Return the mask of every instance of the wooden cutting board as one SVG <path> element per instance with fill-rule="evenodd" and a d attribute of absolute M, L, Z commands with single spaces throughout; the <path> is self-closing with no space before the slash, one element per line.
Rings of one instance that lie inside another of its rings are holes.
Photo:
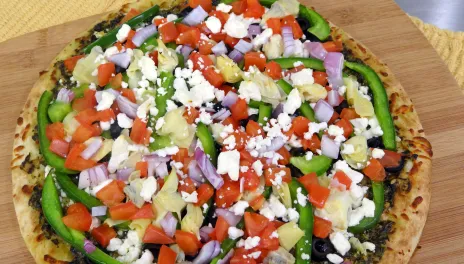
<path fill-rule="evenodd" d="M 419 114 L 426 133 L 433 146 L 434 151 L 432 189 L 432 205 L 421 241 L 412 262 L 417 263 L 463 263 L 464 247 L 464 197 L 463 193 L 464 179 L 464 139 L 464 96 L 444 64 L 420 32 L 392 0 L 314 0 L 305 2 L 312 5 L 326 17 L 361 41 L 390 66 L 412 99 Z M 100 16 L 94 16 L 25 35 L 0 44 L 0 115 L 2 122 L 0 129 L 0 214 L 1 218 L 0 233 L 0 254 L 2 263 L 32 263 L 33 261 L 21 237 L 16 219 L 11 196 L 11 178 L 9 169 L 13 136 L 16 120 L 28 94 L 40 71 L 46 68 L 55 55 L 78 33 L 88 28 Z"/>

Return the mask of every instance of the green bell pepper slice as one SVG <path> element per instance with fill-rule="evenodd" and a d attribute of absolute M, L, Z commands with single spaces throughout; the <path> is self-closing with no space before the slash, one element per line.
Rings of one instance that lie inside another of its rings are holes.
<path fill-rule="evenodd" d="M 309 27 L 307 31 L 318 38 L 319 40 L 323 41 L 327 39 L 330 35 L 331 29 L 330 30 L 330 25 L 328 23 L 320 14 L 313 10 L 305 6 L 300 4 L 299 9 L 299 16 L 304 18 L 306 19 L 310 22 L 311 26 L 312 27 Z"/>
<path fill-rule="evenodd" d="M 49 105 L 48 110 L 48 115 L 51 122 L 62 122 L 65 117 L 71 112 L 73 111 L 72 106 L 71 108 L 71 103 L 67 103 L 59 101 L 54 101 L 53 103 Z"/>
<path fill-rule="evenodd" d="M 110 31 L 102 37 L 98 39 L 84 48 L 83 51 L 84 53 L 89 54 L 94 46 L 99 46 L 103 48 L 107 48 L 116 42 L 116 36 L 121 26 L 118 26 Z M 149 21 L 158 14 L 160 9 L 158 5 L 155 5 L 124 23 L 128 25 L 132 28 L 143 22 Z"/>
<path fill-rule="evenodd" d="M 380 220 L 382 214 L 384 209 L 384 183 L 380 182 L 372 181 L 372 186 L 373 198 L 375 206 L 374 217 L 367 217 L 362 219 L 358 225 L 354 226 L 348 228 L 348 231 L 355 234 L 359 234 L 376 226 Z"/>
<path fill-rule="evenodd" d="M 44 91 L 39 101 L 37 113 L 38 132 L 39 138 L 39 145 L 40 151 L 44 158 L 47 164 L 59 171 L 65 173 L 74 174 L 78 172 L 65 168 L 64 163 L 65 163 L 65 159 L 59 156 L 54 153 L 49 149 L 50 145 L 50 141 L 46 135 L 46 131 L 47 125 L 51 123 L 48 118 L 48 110 L 50 103 L 53 99 L 53 93 L 49 91 Z"/>
<path fill-rule="evenodd" d="M 202 123 L 198 123 L 197 128 L 196 135 L 200 141 L 203 147 L 204 152 L 208 155 L 210 160 L 213 164 L 215 167 L 217 164 L 217 153 L 214 139 L 211 134 L 206 125 Z"/>
<path fill-rule="evenodd" d="M 314 172 L 319 176 L 325 173 L 330 167 L 332 163 L 332 159 L 328 157 L 323 155 L 318 155 L 320 156 L 313 156 L 311 160 L 307 160 L 304 156 L 298 157 L 291 157 L 290 159 L 290 163 L 297 168 L 303 173 L 306 174 Z"/>
<path fill-rule="evenodd" d="M 263 126 L 265 126 L 268 121 L 270 120 L 272 112 L 272 106 L 264 103 L 259 106 L 258 119 L 258 123 Z"/>
<path fill-rule="evenodd" d="M 173 85 L 175 77 L 172 73 L 163 71 L 160 75 L 159 77 L 162 81 L 161 86 L 162 87 L 157 89 L 157 92 L 155 100 L 158 111 L 156 118 L 157 118 L 161 117 L 165 115 L 167 111 L 167 100 L 171 99 L 175 92 L 174 86 Z M 160 89 L 164 89 L 164 94 L 159 93 Z"/>
<path fill-rule="evenodd" d="M 288 69 L 295 68 L 294 64 L 297 63 L 302 62 L 305 67 L 306 68 L 310 68 L 319 71 L 325 71 L 325 68 L 322 61 L 314 58 L 305 58 L 295 57 L 291 57 L 289 58 L 279 58 L 268 60 L 270 61 L 274 61 L 278 63 L 281 67 L 283 69 Z"/>

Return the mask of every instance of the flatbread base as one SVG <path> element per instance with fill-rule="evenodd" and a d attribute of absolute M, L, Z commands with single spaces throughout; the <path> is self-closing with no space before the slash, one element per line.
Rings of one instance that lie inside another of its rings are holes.
<path fill-rule="evenodd" d="M 342 30 L 332 25 L 332 32 L 333 38 L 341 38 L 346 46 L 352 51 L 355 56 L 363 61 L 377 72 L 384 83 L 391 102 L 391 110 L 397 130 L 403 148 L 417 155 L 410 172 L 403 171 L 400 176 L 409 178 L 411 185 L 410 191 L 405 193 L 396 192 L 394 200 L 394 207 L 384 213 L 383 218 L 395 222 L 395 228 L 389 236 L 386 250 L 380 263 L 407 263 L 411 257 L 416 247 L 425 224 L 430 202 L 430 192 L 431 162 L 432 152 L 430 143 L 424 138 L 424 133 L 417 114 L 411 102 L 403 88 L 386 65 L 377 58 L 365 47 Z M 37 122 L 36 118 L 38 102 L 43 91 L 50 90 L 54 87 L 56 74 L 54 64 L 59 61 L 74 55 L 76 50 L 81 48 L 79 38 L 88 37 L 90 33 L 86 31 L 81 34 L 58 54 L 46 71 L 42 72 L 39 79 L 34 85 L 28 97 L 25 105 L 17 121 L 11 166 L 13 187 L 13 199 L 21 233 L 36 263 L 65 263 L 71 261 L 73 257 L 68 244 L 56 237 L 47 238 L 42 230 L 39 213 L 28 204 L 35 185 L 42 185 L 44 177 L 44 166 L 39 164 L 41 160 L 38 143 L 33 137 Z M 184 5 L 183 0 L 156 0 L 150 1 L 144 0 L 122 6 L 121 12 L 126 12 L 132 8 L 142 11 L 156 4 L 166 10 Z M 119 12 L 115 12 L 105 16 L 102 20 L 109 20 L 115 17 Z"/>

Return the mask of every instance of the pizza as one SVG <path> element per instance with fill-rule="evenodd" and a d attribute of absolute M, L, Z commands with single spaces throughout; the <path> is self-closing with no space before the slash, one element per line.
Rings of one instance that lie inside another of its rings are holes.
<path fill-rule="evenodd" d="M 294 0 L 230 0 L 144 1 L 127 4 L 119 11 L 108 15 L 65 47 L 56 57 L 32 88 L 17 123 L 12 162 L 13 199 L 22 236 L 37 263 L 349 263 L 407 263 L 418 243 L 429 209 L 432 150 L 411 101 L 388 67 L 365 47 L 312 9 Z"/>

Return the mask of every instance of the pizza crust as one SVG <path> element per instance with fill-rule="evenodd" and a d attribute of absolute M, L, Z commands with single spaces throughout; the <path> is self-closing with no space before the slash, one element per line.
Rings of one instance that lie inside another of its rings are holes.
<path fill-rule="evenodd" d="M 403 148 L 418 156 L 409 172 L 402 171 L 402 176 L 410 178 L 411 190 L 404 194 L 397 192 L 394 199 L 395 207 L 384 213 L 383 218 L 396 222 L 395 229 L 389 236 L 386 250 L 381 263 L 407 263 L 411 257 L 416 247 L 426 220 L 430 202 L 430 192 L 431 162 L 432 152 L 430 143 L 424 138 L 424 133 L 417 114 L 411 102 L 406 93 L 387 66 L 375 57 L 373 53 L 342 30 L 332 25 L 332 33 L 334 38 L 341 38 L 346 46 L 352 50 L 353 54 L 375 70 L 379 75 L 384 84 L 391 102 L 391 108 L 398 134 L 402 139 L 401 144 Z M 36 263 L 65 263 L 72 260 L 72 255 L 68 244 L 55 237 L 47 239 L 42 231 L 38 212 L 28 204 L 34 187 L 37 183 L 42 185 L 44 177 L 44 167 L 41 165 L 29 170 L 22 165 L 26 159 L 36 161 L 40 158 L 38 142 L 33 139 L 34 130 L 37 124 L 36 116 L 38 102 L 43 91 L 52 89 L 55 84 L 55 63 L 76 54 L 76 50 L 81 48 L 79 40 L 90 35 L 89 31 L 85 31 L 63 49 L 56 57 L 46 71 L 41 73 L 39 79 L 34 85 L 17 122 L 13 150 L 13 158 L 11 163 L 13 190 L 13 200 L 22 236 Z M 181 0 L 142 0 L 130 4 L 124 5 L 120 11 L 125 13 L 132 8 L 143 11 L 155 4 L 166 10 L 182 6 L 185 2 Z M 110 20 L 120 13 L 115 12 L 105 16 L 102 20 Z"/>

